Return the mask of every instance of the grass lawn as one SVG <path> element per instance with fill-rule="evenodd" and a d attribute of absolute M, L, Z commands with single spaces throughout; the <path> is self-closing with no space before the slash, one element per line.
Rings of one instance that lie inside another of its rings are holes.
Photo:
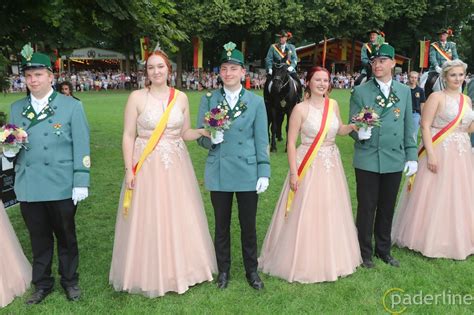
<path fill-rule="evenodd" d="M 0 314 L 36 313 L 41 314 L 64 314 L 123 313 L 127 314 L 172 313 L 227 313 L 256 314 L 287 313 L 386 314 L 382 302 L 384 293 L 391 288 L 399 288 L 412 297 L 416 294 L 430 295 L 445 294 L 444 301 L 439 296 L 437 306 L 433 301 L 420 305 L 419 300 L 412 300 L 412 305 L 407 305 L 406 313 L 467 314 L 474 313 L 474 257 L 461 261 L 442 259 L 429 259 L 405 249 L 393 248 L 393 256 L 400 260 L 402 268 L 393 268 L 375 259 L 376 269 L 368 270 L 360 268 L 352 275 L 332 283 L 310 284 L 291 283 L 266 275 L 261 274 L 266 286 L 264 292 L 257 292 L 247 285 L 241 256 L 240 235 L 236 208 L 233 212 L 232 235 L 232 257 L 231 281 L 227 290 L 218 291 L 213 283 L 205 283 L 195 286 L 182 295 L 172 293 L 160 298 L 150 299 L 137 295 L 115 292 L 108 282 L 118 201 L 123 175 L 123 165 L 121 151 L 121 137 L 124 107 L 128 92 L 89 92 L 76 94 L 84 103 L 91 130 L 91 154 L 92 160 L 90 197 L 80 204 L 76 218 L 80 252 L 80 282 L 83 292 L 83 299 L 77 303 L 68 303 L 59 284 L 59 276 L 53 293 L 42 304 L 29 308 L 23 303 L 31 290 L 8 306 L 0 310 Z M 281 141 L 278 145 L 278 153 L 271 155 L 272 176 L 269 189 L 260 198 L 257 220 L 258 243 L 260 249 L 287 172 L 287 163 L 284 145 Z M 203 179 L 206 151 L 193 142 L 189 142 L 188 146 L 201 188 L 210 230 L 214 231 L 214 219 L 208 192 L 204 190 Z M 354 213 L 356 208 L 354 171 L 351 166 L 353 146 L 351 137 L 338 137 L 337 141 L 342 157 L 350 190 Z M 25 225 L 19 212 L 19 206 L 8 209 L 8 214 L 24 249 L 26 256 L 31 259 L 30 243 Z M 347 121 L 349 91 L 335 90 L 331 95 L 339 101 L 343 118 Z M 195 122 L 201 93 L 190 91 L 189 96 L 193 123 Z M 24 95 L 11 94 L 4 97 L 0 95 L 0 110 L 8 110 L 11 103 Z M 453 294 L 468 295 L 465 301 L 470 303 L 448 300 Z M 393 310 L 401 310 L 400 304 Z M 55 260 L 53 268 L 58 268 Z"/>

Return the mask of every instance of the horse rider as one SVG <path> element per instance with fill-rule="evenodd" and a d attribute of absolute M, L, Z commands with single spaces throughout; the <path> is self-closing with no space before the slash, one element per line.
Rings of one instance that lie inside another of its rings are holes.
<path fill-rule="evenodd" d="M 359 76 L 355 81 L 355 85 L 360 85 L 364 78 L 370 79 L 371 75 L 371 66 L 370 61 L 373 54 L 373 47 L 377 44 L 376 42 L 379 35 L 385 37 L 384 33 L 377 29 L 372 29 L 367 32 L 367 34 L 369 37 L 369 41 L 363 44 L 361 50 L 361 63 L 362 67 L 361 72 Z"/>
<path fill-rule="evenodd" d="M 452 30 L 448 28 L 444 28 L 437 32 L 440 40 L 433 42 L 430 46 L 429 58 L 430 66 L 428 76 L 426 81 L 426 85 L 428 82 L 432 82 L 438 78 L 441 71 L 441 67 L 445 61 L 459 59 L 455 43 L 451 41 L 448 41 L 448 37 L 453 35 Z M 432 91 L 432 89 L 425 86 L 425 92 L 427 98 Z"/>
<path fill-rule="evenodd" d="M 298 59 L 295 46 L 287 41 L 292 38 L 292 33 L 285 30 L 280 30 L 282 31 L 275 36 L 279 37 L 279 42 L 272 44 L 269 48 L 265 59 L 266 63 L 266 68 L 268 75 L 272 76 L 273 68 L 272 70 L 274 64 L 279 64 L 286 63 L 288 66 L 287 70 L 290 76 L 298 83 L 300 82 L 296 72 L 296 68 Z"/>

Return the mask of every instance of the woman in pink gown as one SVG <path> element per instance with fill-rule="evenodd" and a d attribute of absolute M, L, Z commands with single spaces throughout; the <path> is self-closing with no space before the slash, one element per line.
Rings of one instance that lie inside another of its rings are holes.
<path fill-rule="evenodd" d="M 330 87 L 330 76 L 326 69 L 314 66 L 308 73 L 306 80 L 308 84 L 305 101 L 296 105 L 291 115 L 288 137 L 288 158 L 290 170 L 285 182 L 263 245 L 259 266 L 262 271 L 292 282 L 311 283 L 337 280 L 338 277 L 352 274 L 362 261 L 351 206 L 348 188 L 338 148 L 335 143 L 336 134 L 347 135 L 354 129 L 354 125 L 343 125 L 341 120 L 337 104 L 334 100 L 334 115 L 329 125 L 329 129 L 320 149 L 300 183 L 297 177 L 297 170 L 321 126 L 324 102 Z M 295 192 L 291 210 L 285 217 L 288 196 L 290 189 Z M 296 150 L 295 143 L 301 131 L 301 144 Z"/>
<path fill-rule="evenodd" d="M 468 96 L 463 96 L 467 102 L 467 108 L 459 123 L 452 132 L 437 145 L 433 145 L 432 137 L 456 118 L 459 112 L 460 96 L 460 88 L 464 79 L 467 65 L 459 60 L 444 62 L 442 75 L 446 83 L 446 88 L 442 91 L 432 93 L 424 105 L 422 112 L 422 135 L 427 155 L 420 157 L 419 168 L 413 187 L 409 193 L 405 187 L 398 207 L 392 231 L 392 238 L 394 243 L 401 247 L 406 247 L 419 252 L 428 257 L 438 257 L 464 260 L 468 256 L 474 254 L 474 158 L 471 152 L 471 145 L 469 136 L 474 130 L 472 103 Z"/>
<path fill-rule="evenodd" d="M 156 51 L 149 57 L 146 64 L 147 78 L 151 83 L 144 89 L 135 91 L 130 95 L 125 111 L 125 122 L 123 140 L 123 151 L 126 174 L 118 210 L 111 270 L 109 279 L 115 290 L 142 294 L 148 297 L 162 296 L 167 292 L 185 293 L 190 286 L 206 281 L 211 281 L 216 270 L 216 260 L 213 246 L 196 177 L 184 140 L 194 140 L 208 134 L 203 130 L 190 129 L 189 105 L 186 95 L 178 91 L 176 102 L 171 112 L 165 129 L 158 143 L 135 176 L 131 169 L 138 161 L 152 133 L 164 112 L 172 91 L 166 83 L 172 69 L 167 57 L 162 51 Z M 133 194 L 127 216 L 123 211 L 124 188 L 132 189 Z"/>
<path fill-rule="evenodd" d="M 3 204 L 0 199 L 0 308 L 4 307 L 10 303 L 16 296 L 20 296 L 29 288 L 32 275 L 31 266 L 25 256 L 8 218 Z"/>

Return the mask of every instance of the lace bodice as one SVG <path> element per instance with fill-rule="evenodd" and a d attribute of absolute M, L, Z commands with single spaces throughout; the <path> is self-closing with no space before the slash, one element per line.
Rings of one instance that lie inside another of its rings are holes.
<path fill-rule="evenodd" d="M 448 150 L 449 144 L 454 142 L 457 146 L 457 149 L 460 154 L 466 152 L 466 145 L 470 143 L 469 135 L 466 132 L 473 120 L 474 114 L 471 108 L 468 108 L 465 112 L 463 117 L 460 123 L 453 132 L 450 133 L 442 143 L 444 149 Z M 453 120 L 457 116 L 459 109 L 459 97 L 454 98 L 446 94 L 445 95 L 445 102 L 442 108 L 438 112 L 433 121 L 431 130 L 432 136 L 433 136 Z"/>
<path fill-rule="evenodd" d="M 323 110 L 321 109 L 317 109 L 313 106 L 309 106 L 308 115 L 301 128 L 301 143 L 305 145 L 311 145 L 314 139 L 319 131 L 321 125 Z M 335 139 L 339 127 L 339 123 L 337 117 L 334 113 L 329 130 L 323 143 L 322 146 L 327 146 L 331 145 L 335 143 Z"/>
<path fill-rule="evenodd" d="M 445 95 L 445 102 L 444 107 L 440 109 L 435 118 L 432 124 L 432 128 L 441 129 L 445 127 L 449 123 L 457 116 L 459 108 L 459 97 L 454 98 L 446 94 Z M 454 132 L 465 132 L 471 123 L 473 119 L 472 109 L 470 108 L 465 111 L 465 113 L 460 123 Z"/>
<path fill-rule="evenodd" d="M 171 165 L 173 160 L 171 155 L 176 154 L 180 159 L 185 152 L 185 145 L 181 135 L 182 128 L 184 123 L 184 115 L 176 105 L 171 111 L 167 125 L 155 150 L 160 156 L 161 160 L 167 170 Z M 137 119 L 137 137 L 135 142 L 134 155 L 133 159 L 135 164 L 139 159 L 141 154 L 160 119 L 164 112 L 164 106 L 159 105 L 157 101 L 148 93 L 145 107 L 142 113 L 140 113 Z"/>
<path fill-rule="evenodd" d="M 314 108 L 313 106 L 309 106 L 308 115 L 301 128 L 301 144 L 298 148 L 297 153 L 297 165 L 299 166 L 304 157 L 304 156 L 311 145 L 320 129 L 321 125 L 323 110 Z M 335 144 L 335 140 L 339 126 L 339 122 L 337 117 L 334 112 L 329 129 L 323 142 L 319 150 L 317 158 L 323 158 L 323 163 L 327 171 L 334 165 L 331 159 L 340 155 L 337 147 Z"/>

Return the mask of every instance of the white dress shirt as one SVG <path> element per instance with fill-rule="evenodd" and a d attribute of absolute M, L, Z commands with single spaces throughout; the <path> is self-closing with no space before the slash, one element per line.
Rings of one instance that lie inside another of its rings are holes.
<path fill-rule="evenodd" d="M 31 96 L 31 104 L 36 113 L 37 114 L 38 114 L 45 108 L 48 103 L 48 101 L 49 97 L 53 94 L 54 90 L 52 88 L 49 93 L 41 99 L 38 99 L 33 96 L 33 94 L 29 95 Z"/>
<path fill-rule="evenodd" d="M 237 90 L 233 92 L 230 91 L 224 87 L 224 91 L 226 100 L 229 105 L 231 109 L 233 109 L 237 103 L 239 99 L 239 95 L 242 89 L 242 86 L 239 86 L 241 87 Z"/>
<path fill-rule="evenodd" d="M 392 79 L 385 83 L 381 81 L 376 78 L 375 80 L 376 80 L 380 87 L 381 92 L 383 93 L 386 98 L 388 98 L 389 94 L 390 94 L 390 90 L 392 82 Z"/>

